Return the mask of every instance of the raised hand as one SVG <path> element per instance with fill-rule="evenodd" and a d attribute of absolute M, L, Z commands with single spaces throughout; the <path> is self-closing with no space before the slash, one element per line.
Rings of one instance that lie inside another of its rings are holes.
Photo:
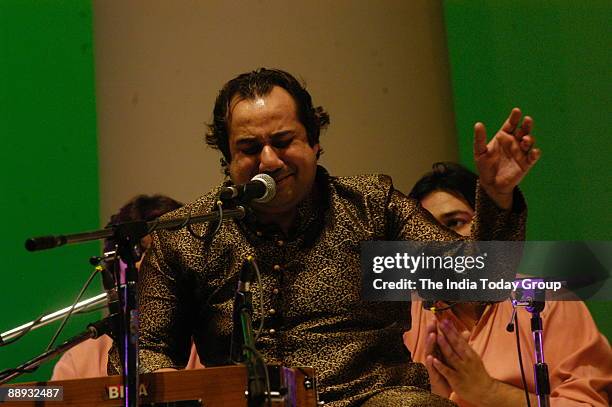
<path fill-rule="evenodd" d="M 496 203 L 500 207 L 508 210 L 511 206 L 513 190 L 525 176 L 541 156 L 541 152 L 538 148 L 534 148 L 535 138 L 531 134 L 533 119 L 526 115 L 521 125 L 522 114 L 520 108 L 514 108 L 496 135 L 487 144 L 487 136 L 484 124 L 479 122 L 474 125 L 474 157 L 480 177 L 480 184 L 485 191 Z"/>

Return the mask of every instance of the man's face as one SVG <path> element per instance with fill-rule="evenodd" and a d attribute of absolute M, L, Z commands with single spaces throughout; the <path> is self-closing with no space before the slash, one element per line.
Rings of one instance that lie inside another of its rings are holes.
<path fill-rule="evenodd" d="M 268 95 L 247 99 L 233 98 L 230 104 L 229 119 L 229 145 L 231 157 L 229 169 L 231 179 L 234 184 L 246 183 L 254 176 L 260 173 L 267 173 L 276 180 L 276 197 L 266 204 L 253 204 L 254 208 L 263 213 L 280 213 L 292 211 L 300 201 L 304 199 L 311 190 L 315 176 L 319 144 L 310 147 L 305 129 L 297 117 L 296 105 L 291 95 L 281 87 L 273 87 Z"/>
<path fill-rule="evenodd" d="M 426 195 L 421 201 L 422 206 L 432 214 L 438 222 L 452 230 L 463 236 L 470 236 L 471 225 L 474 214 L 473 210 L 465 199 L 460 195 L 441 190 L 438 190 Z"/>

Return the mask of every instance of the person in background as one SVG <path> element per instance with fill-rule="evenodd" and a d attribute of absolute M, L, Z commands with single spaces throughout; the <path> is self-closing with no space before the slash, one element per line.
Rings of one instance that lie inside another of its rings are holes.
<path fill-rule="evenodd" d="M 517 358 L 515 333 L 507 332 L 506 327 L 511 320 L 512 305 L 509 300 L 497 303 L 435 303 L 436 312 L 424 309 L 422 301 L 412 301 L 412 329 L 404 334 L 404 340 L 414 360 L 425 364 L 429 373 L 433 392 L 456 402 L 461 406 L 478 406 L 513 407 L 527 405 Z M 598 330 L 585 304 L 580 301 L 549 301 L 541 314 L 544 325 L 544 340 L 545 360 L 548 365 L 551 387 L 550 406 L 609 406 L 612 395 L 612 351 L 607 340 Z M 432 171 L 421 178 L 415 185 L 409 195 L 419 201 L 441 224 L 463 236 L 469 236 L 476 205 L 477 176 L 460 165 L 452 163 L 435 163 Z M 519 337 L 531 406 L 537 405 L 533 373 L 534 349 L 530 326 L 530 313 L 519 308 L 518 315 Z M 433 355 L 435 346 L 442 357 Z"/>
<path fill-rule="evenodd" d="M 106 334 L 99 338 L 87 340 L 69 350 L 59 359 L 54 368 L 51 380 L 64 380 L 107 376 L 108 353 L 113 343 L 113 339 Z M 181 207 L 182 203 L 163 195 L 138 195 L 120 208 L 119 212 L 111 216 L 109 224 L 116 224 L 125 222 L 142 220 L 149 221 Z M 195 348 L 193 348 L 186 369 L 203 368 L 200 363 Z M 140 242 L 140 253 L 144 254 L 150 245 L 151 239 L 147 234 Z M 115 242 L 111 239 L 105 239 L 104 246 L 104 252 L 115 250 Z M 137 264 L 137 269 L 140 265 L 140 260 Z"/>

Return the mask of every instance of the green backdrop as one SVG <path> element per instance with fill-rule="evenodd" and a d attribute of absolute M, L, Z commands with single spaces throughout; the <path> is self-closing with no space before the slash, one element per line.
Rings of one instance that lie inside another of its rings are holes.
<path fill-rule="evenodd" d="M 461 162 L 473 168 L 472 140 L 474 122 L 481 121 L 485 123 L 490 136 L 495 133 L 513 106 L 518 106 L 534 118 L 537 142 L 543 151 L 542 159 L 521 185 L 529 204 L 528 240 L 612 240 L 612 227 L 610 163 L 612 144 L 610 140 L 612 95 L 610 39 L 610 22 L 612 18 L 612 3 L 608 0 L 591 0 L 584 2 L 555 0 L 547 1 L 519 0 L 445 0 L 444 7 Z M 601 330 L 610 338 L 612 333 L 612 302 L 592 302 L 588 304 Z"/>
<path fill-rule="evenodd" d="M 0 150 L 0 172 L 1 182 L 0 213 L 3 217 L 0 250 L 2 261 L 0 297 L 0 333 L 35 318 L 42 312 L 54 311 L 70 304 L 91 271 L 87 258 L 100 252 L 96 243 L 68 246 L 45 252 L 29 253 L 24 250 L 24 238 L 37 235 L 68 233 L 97 228 L 99 224 L 99 200 L 91 5 L 89 1 L 3 0 L 0 4 L 0 126 L 3 146 Z M 32 333 L 17 343 L 0 349 L 0 370 L 17 365 L 43 351 L 58 323 Z M 16 381 L 43 380 L 50 377 L 51 365 L 47 364 L 34 374 L 23 376 Z M 98 319 L 97 315 L 76 318 L 62 337 L 75 333 L 89 320 Z M 100 292 L 97 279 L 93 291 Z"/>
<path fill-rule="evenodd" d="M 471 166 L 472 123 L 483 120 L 493 132 L 515 104 L 536 119 L 535 133 L 544 152 L 542 160 L 523 185 L 530 207 L 528 238 L 532 240 L 595 239 L 611 240 L 611 212 L 608 207 L 612 199 L 607 164 L 612 151 L 608 135 L 611 127 L 609 109 L 612 92 L 609 78 L 610 54 L 608 49 L 611 2 L 594 0 L 588 2 L 512 0 L 448 0 L 444 2 L 461 161 Z M 0 297 L 0 333 L 29 320 L 44 311 L 52 311 L 69 304 L 91 270 L 86 259 L 99 252 L 97 243 L 69 246 L 46 252 L 26 253 L 22 241 L 29 236 L 53 233 L 68 233 L 99 227 L 99 203 L 91 5 L 89 1 L 67 1 L 3 0 L 0 4 L 0 127 L 4 144 L 0 152 L 1 185 L 0 208 L 4 218 L 0 249 L 3 264 Z M 14 366 L 43 350 L 57 324 L 32 333 L 18 343 L 0 350 L 0 369 Z M 611 336 L 610 303 L 589 304 L 601 329 Z M 77 316 L 63 337 L 80 330 L 87 321 L 97 319 L 97 315 Z M 50 376 L 50 364 L 17 380 L 44 380 Z M 97 282 L 87 296 L 99 291 Z"/>

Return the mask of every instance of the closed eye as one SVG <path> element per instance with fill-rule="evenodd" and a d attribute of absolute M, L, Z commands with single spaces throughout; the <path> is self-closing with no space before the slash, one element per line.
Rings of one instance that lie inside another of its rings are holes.
<path fill-rule="evenodd" d="M 285 148 L 289 146 L 293 140 L 293 137 L 286 137 L 286 138 L 274 140 L 272 143 L 273 147 L 278 148 Z"/>
<path fill-rule="evenodd" d="M 260 144 L 256 138 L 241 138 L 236 143 L 237 147 L 240 152 L 247 155 L 253 155 L 259 153 L 262 148 L 261 142 Z"/>
<path fill-rule="evenodd" d="M 240 150 L 241 152 L 247 155 L 253 155 L 257 154 L 261 151 L 262 147 L 259 143 L 253 143 L 255 144 L 251 144 L 241 147 Z"/>

